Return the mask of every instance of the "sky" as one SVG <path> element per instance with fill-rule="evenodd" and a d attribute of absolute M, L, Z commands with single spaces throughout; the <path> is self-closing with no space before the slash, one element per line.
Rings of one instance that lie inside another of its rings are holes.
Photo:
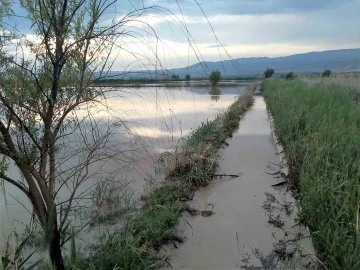
<path fill-rule="evenodd" d="M 270 57 L 283 56 L 305 52 L 347 48 L 360 48 L 360 0 L 354 0 L 232 0 L 198 0 L 198 4 L 201 6 L 214 30 L 219 41 L 224 45 L 226 50 L 233 58 L 244 57 L 254 57 L 265 56 Z M 219 45 L 211 29 L 199 7 L 193 0 L 178 0 L 186 17 L 188 29 L 201 47 L 204 58 L 215 61 L 220 60 L 219 53 L 226 59 L 226 53 L 215 45 Z M 174 1 L 168 0 L 157 0 L 155 4 L 165 5 L 175 13 L 178 8 Z"/>
<path fill-rule="evenodd" d="M 139 41 L 123 39 L 126 50 L 114 54 L 115 63 L 113 69 L 118 70 L 123 69 L 134 60 L 132 55 L 125 52 L 129 50 L 136 53 L 142 65 L 150 67 L 159 61 L 168 68 L 187 66 L 202 61 L 216 61 L 232 59 L 243 57 L 275 57 L 307 52 L 349 48 L 360 48 L 360 0 L 193 0 L 119 0 L 116 5 L 116 11 L 107 15 L 109 20 L 115 19 L 120 20 L 126 14 L 136 8 L 155 6 L 163 8 L 160 12 L 158 9 L 151 9 L 138 20 L 127 27 L 139 27 L 142 23 L 142 30 L 145 23 L 147 28 L 155 31 L 157 35 L 148 35 Z M 30 27 L 31 23 L 23 20 L 17 22 L 17 27 L 29 35 L 33 34 Z M 19 14 L 26 14 L 15 0 L 14 10 Z M 159 59 L 154 57 L 155 51 Z"/>

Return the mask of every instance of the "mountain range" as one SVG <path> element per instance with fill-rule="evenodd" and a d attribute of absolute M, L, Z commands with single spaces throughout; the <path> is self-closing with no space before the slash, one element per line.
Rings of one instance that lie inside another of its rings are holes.
<path fill-rule="evenodd" d="M 212 70 L 218 70 L 222 73 L 224 77 L 245 76 L 254 76 L 261 75 L 266 68 L 273 68 L 277 74 L 280 74 L 292 71 L 295 73 L 307 74 L 305 73 L 317 73 L 321 72 L 325 69 L 329 69 L 335 72 L 360 72 L 360 49 L 342 49 L 340 50 L 331 50 L 319 52 L 312 52 L 292 55 L 288 56 L 271 58 L 267 57 L 261 57 L 241 58 L 230 60 L 215 62 L 204 61 L 187 67 L 181 68 L 170 69 L 166 71 L 144 71 L 130 72 L 125 75 L 120 71 L 111 71 L 112 78 L 122 78 L 126 79 L 133 78 L 154 78 L 157 73 L 157 78 L 165 78 L 173 75 L 177 75 L 183 79 L 185 75 L 190 74 L 192 78 L 207 77 Z"/>

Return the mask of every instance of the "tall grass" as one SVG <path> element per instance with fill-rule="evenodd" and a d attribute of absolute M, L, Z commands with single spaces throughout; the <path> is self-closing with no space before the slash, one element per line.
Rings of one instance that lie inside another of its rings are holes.
<path fill-rule="evenodd" d="M 161 255 L 157 252 L 164 243 L 181 243 L 183 240 L 176 227 L 182 213 L 186 208 L 186 202 L 200 186 L 205 186 L 212 180 L 217 164 L 217 153 L 227 137 L 238 128 L 241 116 L 252 104 L 252 96 L 256 85 L 252 84 L 247 89 L 244 95 L 240 96 L 225 113 L 221 114 L 213 121 L 208 121 L 195 130 L 175 152 L 164 155 L 161 159 L 165 168 L 166 180 L 143 197 L 143 206 L 135 213 L 126 220 L 119 231 L 104 236 L 100 243 L 92 248 L 90 254 L 80 256 L 68 263 L 68 268 L 74 270 L 94 269 L 99 270 L 128 269 L 157 269 L 164 265 L 169 263 L 169 258 Z"/>
<path fill-rule="evenodd" d="M 360 105 L 360 74 L 335 74 L 327 78 L 317 77 L 311 77 L 313 78 L 305 77 L 300 77 L 301 80 L 306 83 L 315 87 L 320 84 L 320 87 L 324 87 L 341 90 L 349 93 L 353 100 L 355 104 Z"/>
<path fill-rule="evenodd" d="M 285 150 L 290 168 L 292 179 L 295 180 L 300 192 L 301 206 L 301 218 L 311 229 L 315 246 L 330 269 L 360 269 L 360 243 L 359 224 L 360 186 L 360 107 L 354 103 L 351 87 L 338 81 L 329 82 L 325 80 L 311 81 L 271 79 L 264 82 L 264 94 L 270 110 L 274 117 L 276 133 Z"/>

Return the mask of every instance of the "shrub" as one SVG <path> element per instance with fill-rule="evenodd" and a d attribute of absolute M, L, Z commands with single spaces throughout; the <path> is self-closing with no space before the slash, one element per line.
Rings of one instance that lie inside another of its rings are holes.
<path fill-rule="evenodd" d="M 332 73 L 331 70 L 327 69 L 323 71 L 325 72 L 322 73 L 322 77 L 330 77 L 331 73 Z"/>
<path fill-rule="evenodd" d="M 272 77 L 275 72 L 273 68 L 267 68 L 264 72 L 264 76 L 265 78 L 269 78 Z"/>
<path fill-rule="evenodd" d="M 292 72 L 290 72 L 286 74 L 285 77 L 286 79 L 290 80 L 294 79 L 294 73 Z"/>
<path fill-rule="evenodd" d="M 217 85 L 218 82 L 222 79 L 222 75 L 221 75 L 220 71 L 216 70 L 217 71 L 214 71 L 210 74 L 209 79 L 211 83 L 212 86 Z"/>

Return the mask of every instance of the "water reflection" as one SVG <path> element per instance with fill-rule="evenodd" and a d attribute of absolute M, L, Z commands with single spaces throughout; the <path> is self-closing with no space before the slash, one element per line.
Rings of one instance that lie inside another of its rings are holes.
<path fill-rule="evenodd" d="M 192 86 L 186 87 L 140 87 L 136 88 L 122 87 L 112 92 L 102 104 L 95 104 L 76 112 L 77 116 L 81 118 L 82 114 L 90 114 L 91 118 L 101 131 L 103 125 L 112 125 L 115 129 L 112 137 L 108 139 L 106 146 L 109 150 L 118 153 L 124 153 L 123 160 L 119 159 L 114 162 L 108 162 L 104 164 L 93 164 L 90 169 L 94 175 L 116 173 L 116 179 L 120 181 L 125 180 L 131 182 L 131 188 L 141 195 L 144 185 L 144 179 L 154 171 L 154 163 L 162 152 L 173 149 L 182 137 L 186 137 L 190 132 L 198 127 L 201 123 L 214 118 L 217 114 L 225 109 L 233 102 L 236 97 L 244 92 L 246 84 L 242 86 L 221 86 L 221 90 L 215 87 L 209 90 L 209 86 L 196 87 Z M 0 242 L 4 242 L 5 236 L 9 234 L 16 223 L 17 230 L 29 221 L 31 215 L 19 203 L 29 205 L 27 198 L 15 188 L 5 184 L 4 193 L 0 192 Z M 84 144 L 84 140 L 74 134 L 67 144 L 68 148 L 75 152 Z M 21 179 L 21 175 L 15 166 L 11 166 L 8 173 L 10 178 Z M 60 202 L 68 197 L 68 191 L 64 188 L 58 195 Z M 66 167 L 77 163 L 77 159 L 73 158 L 59 168 L 65 171 Z M 97 179 L 93 178 L 78 190 L 87 190 Z M 120 125 L 116 126 L 115 121 L 119 121 Z M 6 203 L 4 196 L 6 192 Z M 121 152 L 116 150 L 120 148 Z"/>
<path fill-rule="evenodd" d="M 211 88 L 209 92 L 209 93 L 211 100 L 215 101 L 215 102 L 219 101 L 221 93 L 221 91 L 219 87 L 217 86 L 211 86 Z"/>

